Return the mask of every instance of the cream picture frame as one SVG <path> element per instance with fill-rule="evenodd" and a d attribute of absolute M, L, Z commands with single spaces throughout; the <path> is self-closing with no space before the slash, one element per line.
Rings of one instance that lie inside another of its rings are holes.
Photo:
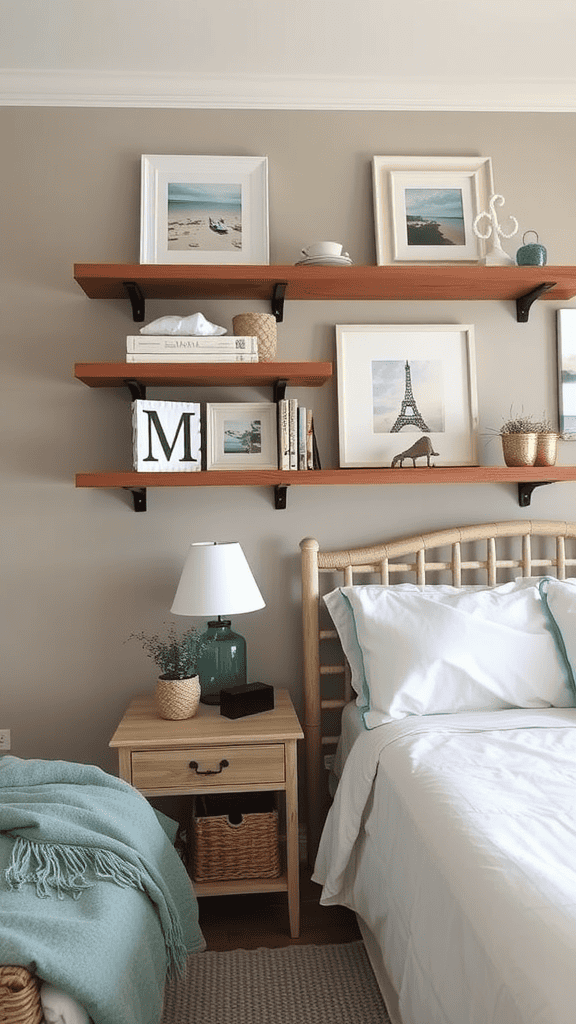
<path fill-rule="evenodd" d="M 486 242 L 474 233 L 473 226 L 476 216 L 488 207 L 490 197 L 494 191 L 491 159 L 482 157 L 424 157 L 374 156 L 372 161 L 377 264 L 382 265 L 393 263 L 479 263 L 486 251 Z"/>

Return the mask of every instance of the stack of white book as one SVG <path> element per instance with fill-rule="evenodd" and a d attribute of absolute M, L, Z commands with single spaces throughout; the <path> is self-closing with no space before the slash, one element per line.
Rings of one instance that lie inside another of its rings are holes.
<path fill-rule="evenodd" d="M 281 399 L 278 403 L 278 464 L 280 470 L 297 470 L 320 469 L 320 461 L 317 448 L 312 410 L 299 405 L 297 398 Z"/>
<path fill-rule="evenodd" d="M 149 362 L 194 362 L 251 363 L 258 362 L 258 340 L 256 336 L 185 336 L 163 335 L 141 335 L 127 336 L 126 361 L 132 363 Z"/>

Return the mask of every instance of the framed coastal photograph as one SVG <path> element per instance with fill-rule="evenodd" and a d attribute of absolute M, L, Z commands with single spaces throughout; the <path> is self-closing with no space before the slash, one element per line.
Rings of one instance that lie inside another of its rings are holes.
<path fill-rule="evenodd" d="M 141 224 L 140 263 L 160 264 L 269 264 L 268 193 L 267 157 L 233 157 L 142 155 L 141 160 Z"/>
<path fill-rule="evenodd" d="M 420 467 L 477 465 L 478 417 L 473 325 L 336 325 L 340 467 Z"/>
<path fill-rule="evenodd" d="M 373 180 L 377 265 L 401 262 L 417 263 L 450 262 L 477 263 L 485 256 L 486 241 L 476 236 L 473 229 L 474 220 L 479 213 L 487 209 L 493 190 L 492 166 L 490 158 L 448 157 L 421 157 L 373 156 Z"/>
<path fill-rule="evenodd" d="M 559 431 L 563 438 L 569 440 L 576 440 L 576 309 L 558 309 L 557 314 L 557 342 Z"/>
<path fill-rule="evenodd" d="M 262 403 L 206 403 L 206 470 L 227 469 L 225 470 L 278 469 L 277 436 L 277 405 L 271 401 Z"/>

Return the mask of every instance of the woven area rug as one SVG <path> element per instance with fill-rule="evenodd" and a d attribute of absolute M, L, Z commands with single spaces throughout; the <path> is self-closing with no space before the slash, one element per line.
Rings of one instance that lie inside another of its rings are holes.
<path fill-rule="evenodd" d="M 162 1024 L 389 1024 L 389 1018 L 363 945 L 360 941 L 347 944 L 290 946 L 281 948 L 198 953 L 189 957 L 185 975 L 167 988 Z"/>

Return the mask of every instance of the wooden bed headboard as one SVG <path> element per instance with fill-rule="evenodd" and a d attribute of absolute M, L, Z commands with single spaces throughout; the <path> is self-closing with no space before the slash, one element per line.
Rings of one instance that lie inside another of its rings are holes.
<path fill-rule="evenodd" d="M 494 586 L 520 576 L 556 575 L 561 580 L 572 574 L 566 570 L 576 565 L 576 523 L 549 521 L 510 521 L 451 528 L 357 549 L 322 551 L 318 542 L 310 537 L 301 541 L 304 693 L 304 727 L 306 751 L 308 854 L 313 863 L 329 799 L 323 754 L 334 749 L 338 739 L 340 711 L 352 698 L 348 668 L 322 600 L 322 595 L 340 585 L 373 582 L 389 585 L 394 582 L 447 583 L 460 587 L 464 583 Z"/>

